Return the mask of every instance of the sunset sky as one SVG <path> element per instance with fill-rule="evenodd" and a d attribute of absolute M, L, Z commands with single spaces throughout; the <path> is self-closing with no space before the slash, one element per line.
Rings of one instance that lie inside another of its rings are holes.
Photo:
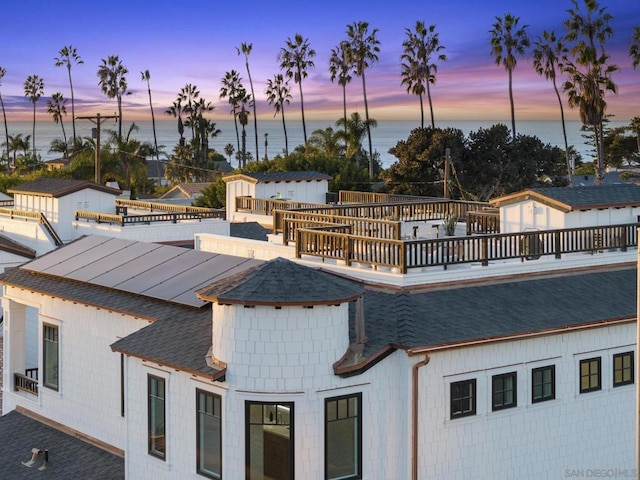
<path fill-rule="evenodd" d="M 220 80 L 229 69 L 239 70 L 249 88 L 243 57 L 235 53 L 242 42 L 253 43 L 250 65 L 256 93 L 259 118 L 272 119 L 273 112 L 264 95 L 266 80 L 279 72 L 276 56 L 288 37 L 301 33 L 316 51 L 315 66 L 303 82 L 307 119 L 336 119 L 341 115 L 342 99 L 340 86 L 331 83 L 327 69 L 330 50 L 346 37 L 346 25 L 355 21 L 368 21 L 371 28 L 378 28 L 381 47 L 379 62 L 366 72 L 370 113 L 376 119 L 419 119 L 418 97 L 408 94 L 400 84 L 399 63 L 406 27 L 413 27 L 417 19 L 435 25 L 448 60 L 440 65 L 436 84 L 432 91 L 436 120 L 509 120 L 507 72 L 496 65 L 490 53 L 489 32 L 496 17 L 508 12 L 520 17 L 533 40 L 545 30 L 562 31 L 562 24 L 572 3 L 568 0 L 540 0 L 533 2 L 498 0 L 467 0 L 436 2 L 425 0 L 339 0 L 310 1 L 284 0 L 227 2 L 200 0 L 185 2 L 162 0 L 135 0 L 102 2 L 67 0 L 52 1 L 36 0 L 25 5 L 14 0 L 3 5 L 3 21 L 0 30 L 0 65 L 7 70 L 0 89 L 9 120 L 31 120 L 32 105 L 24 95 L 23 84 L 28 75 L 36 74 L 45 80 L 45 95 L 37 104 L 38 119 L 47 120 L 46 99 L 58 90 L 71 99 L 66 68 L 54 67 L 54 59 L 63 46 L 74 45 L 85 64 L 72 67 L 77 115 L 114 114 L 116 103 L 100 92 L 96 73 L 102 59 L 117 54 L 129 70 L 128 81 L 131 94 L 124 99 L 124 120 L 150 118 L 146 84 L 141 81 L 140 72 L 149 69 L 156 119 L 169 119 L 163 113 L 187 82 L 196 85 L 203 96 L 217 106 L 212 118 L 229 119 L 229 106 L 219 99 Z M 640 69 L 633 71 L 627 54 L 634 25 L 640 25 L 640 2 L 628 0 L 600 1 L 613 16 L 614 38 L 608 42 L 608 50 L 621 71 L 614 76 L 620 94 L 608 98 L 608 111 L 621 121 L 640 115 Z M 551 84 L 533 72 L 530 58 L 520 59 L 513 78 L 517 120 L 558 118 L 558 108 Z M 347 90 L 349 110 L 364 113 L 361 80 L 355 77 Z M 291 120 L 299 119 L 299 96 L 296 84 L 292 90 L 293 100 L 287 111 Z M 568 117 L 577 118 L 575 110 Z"/>

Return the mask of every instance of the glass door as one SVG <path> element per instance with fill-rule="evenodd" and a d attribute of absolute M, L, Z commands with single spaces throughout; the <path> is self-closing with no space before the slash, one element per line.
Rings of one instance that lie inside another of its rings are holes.
<path fill-rule="evenodd" d="M 293 445 L 293 403 L 278 403 L 246 402 L 246 440 L 246 479 L 251 480 L 294 480 L 293 460 L 294 456 Z"/>

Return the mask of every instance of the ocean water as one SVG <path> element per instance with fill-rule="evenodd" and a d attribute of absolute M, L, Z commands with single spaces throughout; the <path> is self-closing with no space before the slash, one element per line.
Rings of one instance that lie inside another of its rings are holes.
<path fill-rule="evenodd" d="M 383 168 L 391 166 L 397 159 L 387 151 L 401 140 L 405 140 L 413 129 L 419 127 L 419 121 L 410 121 L 387 120 L 378 122 L 378 127 L 372 130 L 372 148 L 379 153 Z M 536 136 L 545 143 L 564 148 L 561 121 L 518 121 L 516 125 L 518 133 Z M 268 141 L 267 152 L 269 158 L 273 158 L 276 154 L 284 152 L 284 135 L 281 120 L 258 121 L 260 159 L 265 155 L 265 133 Z M 45 161 L 58 158 L 59 154 L 47 152 L 51 141 L 56 138 L 62 138 L 62 131 L 59 123 L 36 121 L 36 150 Z M 165 157 L 169 155 L 179 140 L 176 121 L 156 121 L 156 129 L 158 144 Z M 585 142 L 580 121 L 568 121 L 566 125 L 569 145 L 573 145 L 584 161 L 591 161 L 591 148 Z M 224 147 L 231 142 L 237 150 L 234 124 L 232 120 L 216 121 L 216 127 L 222 131 L 217 137 L 210 140 L 210 146 L 224 155 Z M 499 122 L 495 121 L 442 121 L 435 126 L 442 128 L 450 127 L 459 129 L 466 135 L 481 128 L 487 128 Z M 303 143 L 302 123 L 298 122 L 288 122 L 287 128 L 289 151 Z M 151 121 L 134 122 L 140 129 L 131 136 L 140 141 L 153 143 L 153 131 Z M 20 133 L 24 136 L 32 134 L 32 122 L 8 122 L 9 134 L 14 135 Z M 323 129 L 330 126 L 337 130 L 336 126 L 330 121 L 307 120 L 307 137 L 316 129 Z M 93 125 L 89 120 L 76 120 L 77 136 L 90 136 Z M 246 149 L 255 156 L 255 141 L 253 123 L 246 130 Z M 108 135 L 108 130 L 117 130 L 117 124 L 105 121 L 102 125 L 102 139 Z M 65 121 L 65 128 L 68 139 L 72 134 L 72 126 L 70 121 Z M 624 126 L 629 122 L 611 121 L 609 127 Z M 4 132 L 0 128 L 0 143 L 4 143 Z M 122 131 L 126 132 L 131 122 L 126 122 Z M 189 137 L 190 131 L 185 129 L 185 137 Z M 505 120 L 504 124 L 508 126 L 511 122 Z M 366 149 L 367 143 L 366 138 L 364 144 Z M 234 159 L 231 165 L 236 166 Z"/>

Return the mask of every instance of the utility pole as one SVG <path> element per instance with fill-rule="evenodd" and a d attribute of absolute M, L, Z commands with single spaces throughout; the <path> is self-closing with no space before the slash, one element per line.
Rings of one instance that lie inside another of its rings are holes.
<path fill-rule="evenodd" d="M 101 125 L 104 121 L 108 120 L 119 119 L 118 115 L 103 116 L 99 113 L 95 116 L 85 116 L 77 117 L 75 118 L 81 120 L 85 119 L 90 121 L 96 125 L 96 129 L 93 129 L 95 133 L 93 136 L 96 140 L 95 155 L 95 175 L 94 180 L 96 184 L 101 184 L 101 176 L 100 171 L 101 167 L 100 158 L 100 137 Z"/>
<path fill-rule="evenodd" d="M 449 182 L 450 148 L 445 148 L 445 157 L 443 185 L 443 194 L 444 198 L 449 198 L 449 191 L 448 182 Z"/>

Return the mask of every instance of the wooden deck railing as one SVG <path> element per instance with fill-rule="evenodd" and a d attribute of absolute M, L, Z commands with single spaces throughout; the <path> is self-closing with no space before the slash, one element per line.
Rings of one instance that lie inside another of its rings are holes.
<path fill-rule="evenodd" d="M 43 225 L 43 226 L 54 242 L 56 246 L 61 246 L 63 242 L 47 219 L 44 213 L 37 211 L 14 209 L 10 209 L 0 208 L 0 215 L 12 219 L 23 219 L 29 221 L 34 221 Z"/>
<path fill-rule="evenodd" d="M 247 211 L 254 214 L 272 215 L 274 209 L 285 210 L 314 207 L 318 207 L 327 206 L 324 204 L 318 204 L 306 202 L 298 202 L 280 199 L 263 199 L 244 196 L 236 197 L 236 211 Z"/>
<path fill-rule="evenodd" d="M 468 211 L 466 219 L 466 231 L 467 235 L 482 233 L 486 234 L 491 233 L 500 233 L 500 214 L 498 208 L 487 207 L 479 211 Z"/>
<path fill-rule="evenodd" d="M 619 225 L 576 228 L 556 230 L 534 231 L 506 234 L 481 235 L 423 240 L 396 240 L 366 237 L 343 233 L 327 232 L 308 229 L 299 229 L 297 233 L 296 252 L 297 259 L 304 255 L 343 260 L 347 266 L 355 262 L 384 267 L 397 268 L 402 274 L 413 268 L 442 266 L 446 269 L 448 265 L 467 263 L 478 263 L 485 267 L 491 262 L 511 259 L 532 260 L 551 255 L 560 260 L 563 254 L 583 252 L 595 253 L 613 249 L 624 251 L 629 247 L 637 247 L 638 243 L 637 231 L 640 223 Z"/>
<path fill-rule="evenodd" d="M 146 210 L 150 212 L 188 213 L 208 215 L 206 218 L 211 218 L 210 214 L 214 213 L 219 218 L 224 218 L 225 213 L 225 209 L 216 209 L 183 205 L 179 205 L 157 202 L 153 202 L 134 200 L 120 199 L 116 199 L 116 210 L 119 211 L 129 208 L 140 210 Z"/>
<path fill-rule="evenodd" d="M 38 369 L 36 368 L 25 369 L 25 374 L 18 373 L 14 373 L 14 391 L 23 391 L 38 396 Z"/>
<path fill-rule="evenodd" d="M 220 218 L 217 211 L 197 213 L 170 213 L 142 215 L 122 215 L 110 214 L 86 211 L 75 211 L 75 217 L 76 221 L 80 220 L 93 221 L 97 223 L 101 223 L 116 224 L 122 226 L 136 224 L 148 224 L 158 222 L 167 222 L 176 223 L 182 220 L 200 220 L 208 218 Z"/>
<path fill-rule="evenodd" d="M 442 200 L 442 198 L 436 197 L 417 196 L 369 192 L 353 191 L 346 191 L 342 190 L 338 192 L 338 202 L 343 204 L 382 203 L 392 203 L 396 202 L 403 203 L 419 201 L 420 202 L 434 200 Z"/>

